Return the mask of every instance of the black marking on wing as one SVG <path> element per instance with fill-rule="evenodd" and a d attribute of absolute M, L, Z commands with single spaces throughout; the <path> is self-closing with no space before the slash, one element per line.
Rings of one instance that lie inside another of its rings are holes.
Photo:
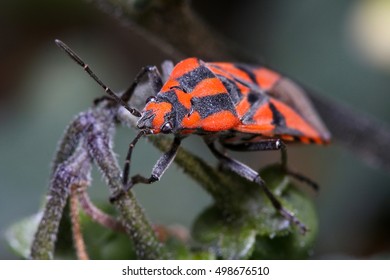
<path fill-rule="evenodd" d="M 233 105 L 232 101 L 229 95 L 225 93 L 220 93 L 222 94 L 218 94 L 202 97 L 193 97 L 191 100 L 192 108 L 200 114 L 201 118 L 205 118 L 211 115 L 225 110 L 229 111 L 235 115 L 236 115 L 235 109 Z"/>
<path fill-rule="evenodd" d="M 243 80 L 237 77 L 219 66 L 214 64 L 211 65 L 216 68 L 225 73 L 225 75 L 230 77 L 229 81 L 230 80 L 231 80 L 236 83 L 239 83 L 244 86 L 249 88 L 253 88 L 254 86 L 254 84 L 247 81 L 243 81 Z M 248 73 L 242 69 L 238 67 L 237 66 L 237 64 L 235 64 L 235 67 L 243 71 L 249 76 L 249 75 L 253 75 L 253 72 L 248 68 L 250 67 L 246 66 L 246 70 L 250 71 L 250 73 Z M 221 76 L 222 78 L 222 75 L 218 75 L 217 74 L 218 78 Z M 256 83 L 255 82 L 257 88 L 258 86 L 257 81 Z M 251 77 L 255 79 L 255 77 L 253 76 Z M 254 81 L 250 78 L 250 79 L 252 82 Z"/>
<path fill-rule="evenodd" d="M 193 70 L 188 72 L 181 76 L 177 79 L 181 87 L 188 93 L 192 92 L 192 91 L 196 86 L 199 83 L 204 79 L 213 78 L 215 77 L 215 74 L 212 72 L 206 67 L 202 65 Z"/>
<path fill-rule="evenodd" d="M 285 118 L 275 106 L 272 102 L 269 102 L 269 107 L 272 112 L 273 116 L 273 119 L 272 124 L 276 126 L 277 127 L 286 127 L 286 123 Z"/>
<path fill-rule="evenodd" d="M 252 91 L 247 95 L 247 99 L 251 104 L 251 106 L 247 113 L 241 118 L 242 123 L 246 124 L 255 123 L 255 121 L 253 117 L 262 105 L 270 99 L 264 94 L 260 92 Z M 252 99 L 253 103 L 250 102 L 249 98 Z"/>
<path fill-rule="evenodd" d="M 234 64 L 236 68 L 246 73 L 250 79 L 254 84 L 258 84 L 257 83 L 256 77 L 252 70 L 248 65 L 240 64 Z"/>
<path fill-rule="evenodd" d="M 241 91 L 238 87 L 235 81 L 226 77 L 222 75 L 217 75 L 218 78 L 223 84 L 231 98 L 234 104 L 236 104 L 241 100 L 243 96 Z"/>
<path fill-rule="evenodd" d="M 259 93 L 251 91 L 247 96 L 247 98 L 248 102 L 252 105 L 258 101 L 262 96 Z"/>

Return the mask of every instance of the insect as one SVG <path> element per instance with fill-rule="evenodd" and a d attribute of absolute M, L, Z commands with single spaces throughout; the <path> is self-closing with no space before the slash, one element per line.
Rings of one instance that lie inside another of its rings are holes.
<path fill-rule="evenodd" d="M 56 40 L 57 45 L 64 50 L 103 88 L 110 98 L 123 106 L 138 119 L 137 126 L 140 131 L 131 143 L 126 157 L 122 180 L 126 191 L 136 184 L 141 183 L 149 184 L 159 180 L 173 160 L 183 139 L 192 134 L 201 135 L 214 156 L 227 168 L 250 181 L 255 182 L 262 188 L 276 210 L 289 221 L 298 226 L 302 233 L 307 231 L 306 226 L 281 204 L 269 189 L 258 173 L 248 166 L 228 156 L 218 148 L 217 144 L 223 148 L 238 151 L 250 151 L 281 150 L 281 168 L 288 174 L 315 186 L 311 180 L 287 169 L 287 155 L 285 142 L 325 144 L 329 143 L 331 136 L 312 106 L 305 94 L 305 90 L 293 81 L 272 70 L 264 67 L 222 62 L 204 62 L 196 57 L 183 60 L 170 69 L 170 73 L 165 82 L 155 66 L 144 67 L 136 77 L 129 89 L 120 96 L 116 94 L 99 79 L 82 59 L 61 41 Z M 151 135 L 160 133 L 175 135 L 173 142 L 169 150 L 158 159 L 149 177 L 138 175 L 129 178 L 131 156 L 135 145 L 142 136 Z M 129 106 L 129 102 L 135 89 L 142 77 L 148 75 L 154 95 L 147 99 L 145 107 L 141 112 Z"/>

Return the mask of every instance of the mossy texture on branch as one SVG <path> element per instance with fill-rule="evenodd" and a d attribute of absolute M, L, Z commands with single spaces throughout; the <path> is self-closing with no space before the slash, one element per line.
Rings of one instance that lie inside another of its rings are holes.
<path fill-rule="evenodd" d="M 47 197 L 46 205 L 43 210 L 43 215 L 31 245 L 30 257 L 34 259 L 50 259 L 54 257 L 54 246 L 56 242 L 60 223 L 72 185 L 88 185 L 90 180 L 90 173 L 92 161 L 98 166 L 108 185 L 112 194 L 118 193 L 122 189 L 121 178 L 121 172 L 112 148 L 112 138 L 114 134 L 116 108 L 100 106 L 80 114 L 71 124 L 67 130 L 61 142 L 54 162 L 51 183 Z M 147 259 L 159 259 L 168 257 L 162 245 L 158 240 L 142 209 L 131 192 L 115 200 L 115 205 L 120 214 L 121 221 L 128 236 L 133 243 L 138 258 Z"/>

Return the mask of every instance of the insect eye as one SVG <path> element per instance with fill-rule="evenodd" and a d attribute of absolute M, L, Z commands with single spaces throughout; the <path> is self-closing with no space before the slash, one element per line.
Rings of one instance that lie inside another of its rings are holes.
<path fill-rule="evenodd" d="M 156 97 L 154 96 L 150 96 L 146 99 L 145 103 L 147 104 L 147 103 L 156 101 Z"/>
<path fill-rule="evenodd" d="M 162 126 L 161 131 L 162 133 L 167 134 L 172 132 L 172 124 L 169 122 L 166 123 Z"/>

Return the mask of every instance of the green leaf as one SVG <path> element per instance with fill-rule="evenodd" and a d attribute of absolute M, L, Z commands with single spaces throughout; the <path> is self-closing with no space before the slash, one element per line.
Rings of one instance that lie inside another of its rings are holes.
<path fill-rule="evenodd" d="M 197 219 L 193 227 L 193 237 L 200 245 L 213 251 L 219 258 L 226 259 L 244 259 L 249 257 L 253 249 L 255 243 L 256 231 L 247 224 L 243 223 L 236 219 L 227 219 L 215 205 L 205 210 Z"/>
<path fill-rule="evenodd" d="M 14 224 L 7 229 L 5 233 L 5 238 L 10 248 L 14 251 L 16 255 L 26 259 L 29 257 L 31 245 L 37 228 L 42 216 L 42 212 L 35 213 L 36 214 L 26 218 Z"/>
<path fill-rule="evenodd" d="M 81 228 L 85 243 L 88 254 L 91 259 L 112 259 L 116 260 L 123 259 L 137 259 L 134 247 L 131 241 L 125 233 L 120 232 L 116 232 L 110 229 L 106 228 L 99 224 L 91 220 L 90 217 L 81 212 L 80 219 Z M 102 208 L 109 208 L 109 204 L 107 207 Z"/>
<path fill-rule="evenodd" d="M 226 199 L 231 202 L 231 207 L 216 203 L 201 214 L 194 224 L 192 233 L 195 240 L 201 248 L 210 248 L 221 259 L 244 259 L 248 258 L 259 259 L 287 259 L 306 258 L 310 255 L 317 231 L 317 221 L 314 207 L 309 197 L 293 185 L 288 176 L 283 173 L 278 165 L 272 165 L 260 173 L 270 189 L 286 209 L 293 212 L 310 230 L 305 235 L 301 234 L 298 228 L 292 225 L 276 211 L 258 184 L 248 182 L 234 174 L 227 172 L 226 176 L 231 177 L 231 181 L 237 184 L 234 188 L 229 189 L 231 198 Z M 226 188 L 222 191 L 226 193 Z"/>
<path fill-rule="evenodd" d="M 273 235 L 258 235 L 256 239 L 256 246 L 252 258 L 257 259 L 304 259 L 310 257 L 318 229 L 318 225 L 316 211 L 312 201 L 305 191 L 301 190 L 286 176 L 279 173 L 277 168 L 271 166 L 265 169 L 261 174 L 273 191 L 282 190 L 279 198 L 284 207 L 295 213 L 299 220 L 305 224 L 309 230 L 306 234 L 302 235 L 296 227 L 291 227 L 286 231 L 278 231 Z M 284 181 L 285 186 L 281 186 Z M 273 220 L 269 219 L 264 222 Z"/>
<path fill-rule="evenodd" d="M 318 226 L 314 206 L 309 198 L 301 192 L 294 189 L 290 189 L 287 194 L 288 195 L 282 202 L 285 207 L 294 211 L 298 217 L 310 230 L 303 235 L 296 228 L 292 228 L 284 234 L 276 234 L 275 236 L 265 235 L 258 235 L 256 239 L 256 244 L 254 252 L 251 258 L 256 259 L 306 259 L 313 253 L 312 249 L 317 233 Z"/>

